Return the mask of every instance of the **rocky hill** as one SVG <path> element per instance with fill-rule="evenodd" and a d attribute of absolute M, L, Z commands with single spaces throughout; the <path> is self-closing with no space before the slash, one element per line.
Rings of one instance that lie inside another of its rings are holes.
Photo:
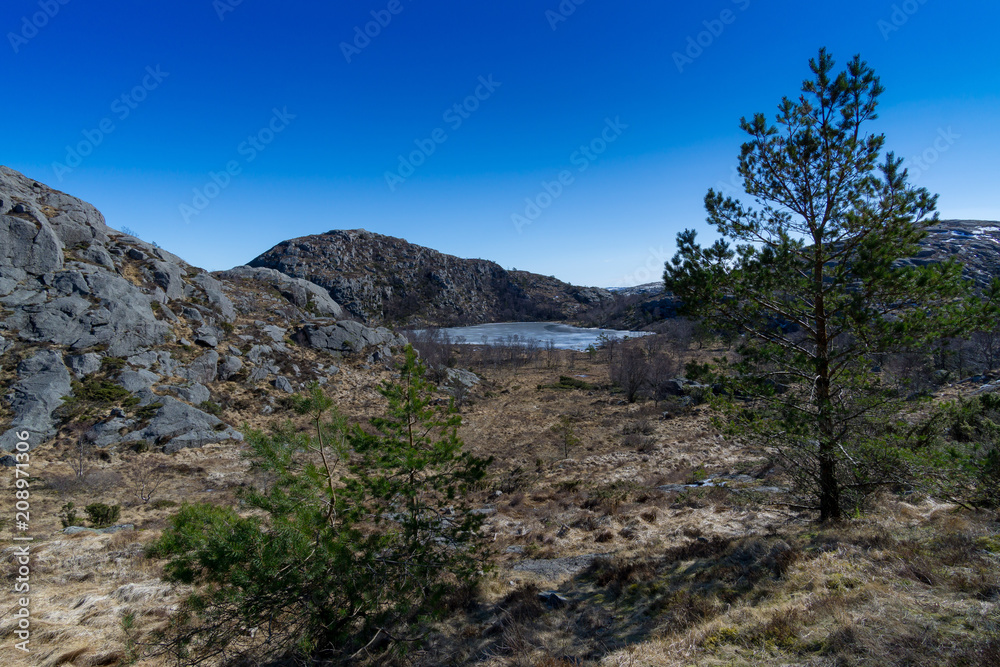
<path fill-rule="evenodd" d="M 167 251 L 110 228 L 95 207 L 0 166 L 0 396 L 0 451 L 11 451 L 25 430 L 32 448 L 48 441 L 71 447 L 159 449 L 166 452 L 243 437 L 234 427 L 267 413 L 280 397 L 314 380 L 324 383 L 345 368 L 338 380 L 352 382 L 346 362 L 371 363 L 384 360 L 405 341 L 386 329 L 374 329 L 344 318 L 344 311 L 320 286 L 269 269 L 242 267 L 213 275 L 192 266 Z"/>
<path fill-rule="evenodd" d="M 284 241 L 251 261 L 249 266 L 275 269 L 290 276 L 306 279 L 322 287 L 351 314 L 369 323 L 456 325 L 506 321 L 561 320 L 574 318 L 612 298 L 608 290 L 573 286 L 553 278 L 522 271 L 507 271 L 494 262 L 478 259 L 463 259 L 392 237 L 377 234 L 361 229 L 325 233 Z"/>
<path fill-rule="evenodd" d="M 964 268 L 964 275 L 975 282 L 979 288 L 984 288 L 995 278 L 1000 278 L 1000 222 L 992 221 L 960 220 L 943 220 L 928 230 L 928 235 L 921 244 L 922 248 L 915 257 L 900 262 L 905 264 L 924 265 L 953 258 L 960 262 Z"/>

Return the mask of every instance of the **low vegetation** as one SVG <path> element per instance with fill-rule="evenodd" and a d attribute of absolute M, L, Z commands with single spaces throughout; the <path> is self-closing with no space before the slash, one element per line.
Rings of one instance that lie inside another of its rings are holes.
<path fill-rule="evenodd" d="M 350 426 L 332 410 L 332 403 L 315 384 L 310 395 L 293 401 L 296 411 L 309 416 L 314 428 L 311 437 L 280 425 L 271 432 L 249 431 L 253 465 L 270 479 L 261 487 L 242 491 L 241 500 L 256 514 L 242 517 L 236 509 L 209 504 L 187 505 L 171 519 L 170 526 L 151 548 L 151 555 L 169 558 L 164 570 L 168 580 L 197 587 L 161 635 L 158 649 L 190 662 L 232 655 L 244 662 L 263 664 L 275 660 L 313 660 L 340 664 L 360 654 L 398 656 L 419 636 L 420 625 L 441 615 L 471 591 L 483 568 L 479 528 L 483 517 L 470 512 L 465 494 L 482 479 L 489 462 L 462 452 L 454 413 L 431 406 L 430 384 L 423 379 L 424 367 L 409 348 L 398 381 L 379 390 L 389 403 L 386 414 L 371 421 L 369 430 Z M 247 639 L 247 627 L 257 631 Z"/>
<path fill-rule="evenodd" d="M 463 516 L 458 499 L 464 499 L 490 554 L 458 568 L 466 584 L 439 560 L 414 560 L 413 576 L 391 589 L 392 563 L 373 564 L 386 549 L 403 549 L 403 513 L 373 493 L 390 469 L 371 459 L 366 485 L 351 487 L 344 481 L 367 466 L 365 457 L 394 451 L 372 419 L 386 419 L 386 396 L 373 411 L 334 416 L 329 400 L 348 405 L 349 395 L 332 388 L 287 402 L 292 423 L 278 421 L 276 430 L 253 432 L 244 455 L 219 445 L 172 455 L 123 451 L 105 462 L 91 455 L 86 480 L 61 475 L 55 462 L 34 502 L 55 512 L 69 501 L 79 506 L 66 523 L 92 525 L 82 507 L 96 503 L 121 507 L 117 521 L 137 524 L 137 532 L 50 539 L 38 545 L 40 555 L 67 564 L 38 573 L 59 596 L 38 599 L 39 614 L 58 609 L 84 632 L 101 632 L 111 652 L 99 653 L 65 639 L 64 665 L 117 656 L 109 664 L 165 665 L 202 658 L 209 664 L 231 664 L 237 653 L 249 664 L 264 664 L 268 656 L 323 653 L 333 664 L 386 665 L 680 665 L 827 664 L 862 665 L 992 665 L 997 651 L 1000 555 L 1000 517 L 986 497 L 995 408 L 993 394 L 956 400 L 964 385 L 939 388 L 938 402 L 955 397 L 951 410 L 927 424 L 926 404 L 915 400 L 912 415 L 925 449 L 976 448 L 978 465 L 927 477 L 933 460 L 913 455 L 910 481 L 879 490 L 857 516 L 838 523 L 816 524 L 817 513 L 790 506 L 789 477 L 766 452 L 721 436 L 708 403 L 679 406 L 680 396 L 657 401 L 648 387 L 631 404 L 609 381 L 609 354 L 542 350 L 533 362 L 504 368 L 472 365 L 483 380 L 459 415 L 448 413 L 445 393 L 417 392 L 436 420 L 452 422 L 466 452 L 495 461 L 435 509 L 451 522 Z M 673 349 L 682 365 L 732 353 L 719 343 Z M 483 358 L 471 346 L 453 346 L 449 353 L 459 368 Z M 538 385 L 559 385 L 561 376 L 592 383 L 594 388 L 538 391 Z M 140 497 L 143 472 L 161 476 L 147 503 Z M 90 606 L 98 590 L 114 601 L 113 612 Z M 91 624 L 110 615 L 135 619 L 96 630 Z M 317 416 L 337 500 L 318 449 Z M 357 612 L 349 626 L 332 618 L 348 605 Z M 386 372 L 383 380 L 398 387 L 406 378 Z M 343 551 L 352 530 L 357 540 L 350 557 Z M 398 475 L 392 491 L 402 493 L 407 475 Z M 448 549 L 434 558 L 473 553 Z M 162 611 L 171 604 L 183 612 L 175 616 Z"/>

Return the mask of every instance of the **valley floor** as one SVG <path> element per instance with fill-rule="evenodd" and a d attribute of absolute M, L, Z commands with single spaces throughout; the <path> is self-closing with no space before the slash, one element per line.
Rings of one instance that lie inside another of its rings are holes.
<path fill-rule="evenodd" d="M 546 353 L 524 368 L 474 368 L 485 380 L 463 397 L 461 438 L 476 455 L 496 457 L 489 481 L 475 496 L 493 550 L 492 565 L 475 600 L 428 630 L 428 642 L 406 658 L 406 664 L 564 667 L 578 665 L 1000 665 L 1000 517 L 994 513 L 973 513 L 921 496 L 884 496 L 868 516 L 832 526 L 817 526 L 814 515 L 782 504 L 784 481 L 759 452 L 723 438 L 713 426 L 709 407 L 647 401 L 631 404 L 607 390 L 607 363 L 584 353 Z M 142 657 L 149 632 L 163 625 L 185 591 L 161 582 L 162 562 L 144 556 L 144 546 L 156 539 L 181 501 L 235 502 L 235 492 L 253 476 L 238 444 L 218 444 L 171 454 L 144 453 L 141 465 L 163 464 L 166 476 L 147 504 L 128 493 L 137 475 L 136 463 L 118 452 L 93 460 L 85 482 L 72 475 L 73 451 L 41 448 L 32 453 L 32 653 L 24 658 L 12 649 L 16 622 L 6 613 L 0 624 L 4 665 L 167 665 L 166 659 Z M 360 420 L 377 414 L 381 406 L 372 377 L 391 378 L 391 371 L 344 366 L 330 392 L 345 415 Z M 68 501 L 122 503 L 121 521 L 136 527 L 111 534 L 62 534 L 58 514 Z M 226 411 L 226 422 L 263 424 L 266 420 L 250 408 Z M 2 552 L 6 573 L 14 572 L 15 554 L 10 546 Z M 13 475 L 4 475 L 2 494 L 11 498 Z M 131 632 L 123 619 L 137 619 Z"/>

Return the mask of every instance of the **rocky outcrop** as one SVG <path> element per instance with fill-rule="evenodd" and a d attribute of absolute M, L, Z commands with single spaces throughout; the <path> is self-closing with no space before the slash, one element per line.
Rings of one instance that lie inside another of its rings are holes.
<path fill-rule="evenodd" d="M 270 269 L 243 267 L 213 275 L 192 266 L 163 249 L 110 228 L 95 207 L 0 166 L 0 354 L 4 368 L 16 368 L 16 375 L 0 374 L 0 415 L 4 416 L 0 450 L 10 450 L 17 443 L 16 433 L 27 430 L 33 447 L 53 439 L 105 448 L 136 447 L 138 442 L 165 452 L 242 438 L 241 434 L 220 418 L 219 401 L 229 392 L 221 383 L 241 382 L 266 404 L 268 391 L 300 391 L 310 380 L 326 381 L 331 370 L 310 370 L 302 357 L 305 349 L 288 345 L 292 331 L 310 320 L 328 336 L 315 335 L 316 348 L 338 358 L 350 356 L 369 361 L 386 359 L 402 342 L 393 333 L 333 319 L 315 320 L 317 316 L 341 317 L 344 311 L 321 286 Z"/>
<path fill-rule="evenodd" d="M 912 258 L 900 260 L 899 264 L 910 265 L 925 265 L 955 258 L 963 267 L 963 272 L 966 277 L 974 281 L 979 288 L 986 288 L 994 278 L 1000 278 L 1000 222 L 965 220 L 945 220 L 928 229 L 928 234 L 921 243 L 921 250 Z"/>
<path fill-rule="evenodd" d="M 13 427 L 31 432 L 34 446 L 57 434 L 60 418 L 56 414 L 64 399 L 76 395 L 71 379 L 80 380 L 100 371 L 104 360 L 136 356 L 167 345 L 174 336 L 172 324 L 182 324 L 182 320 L 164 316 L 175 302 L 180 310 L 189 304 L 201 318 L 224 323 L 235 318 L 235 309 L 219 282 L 162 249 L 111 229 L 93 206 L 43 185 L 5 167 L 0 167 L 0 327 L 8 333 L 2 351 L 19 359 L 18 380 L 9 391 L 9 407 L 14 414 Z M 147 390 L 162 378 L 154 373 L 128 370 L 115 381 L 124 391 Z M 126 427 L 119 425 L 112 431 L 105 428 L 104 440 L 117 441 L 130 436 Z M 234 435 L 220 428 L 197 442 L 218 442 Z M 0 449 L 11 449 L 10 430 L 0 440 Z"/>
<path fill-rule="evenodd" d="M 0 234 L 7 242 L 0 249 L 0 265 L 4 270 L 8 295 L 16 284 L 16 277 L 27 275 L 36 276 L 61 269 L 63 264 L 62 246 L 49 224 L 41 222 L 34 217 L 35 212 L 21 204 L 10 206 L 10 199 L 0 199 Z M 38 215 L 44 221 L 44 216 Z"/>
<path fill-rule="evenodd" d="M 59 353 L 51 350 L 41 350 L 17 366 L 18 381 L 14 386 L 10 405 L 14 415 L 9 429 L 0 436 L 0 451 L 11 451 L 20 439 L 16 434 L 25 431 L 29 434 L 27 440 L 32 446 L 50 438 L 56 431 L 53 413 L 63 402 L 63 398 L 71 393 L 70 375 Z"/>
<path fill-rule="evenodd" d="M 56 273 L 42 276 L 40 282 L 47 300 L 38 302 L 36 298 L 22 303 L 13 317 L 7 319 L 7 325 L 18 332 L 22 339 L 38 343 L 53 343 L 76 351 L 104 345 L 109 355 L 120 356 L 132 354 L 152 345 L 163 344 L 170 327 L 157 319 L 152 309 L 149 296 L 128 281 L 103 269 L 89 266 L 75 266 Z M 0 300 L 10 306 L 11 301 Z"/>
<path fill-rule="evenodd" d="M 242 440 L 242 435 L 216 417 L 195 408 L 172 397 L 167 396 L 156 399 L 162 405 L 148 425 L 129 437 L 161 446 L 164 452 L 171 453 L 186 447 L 197 447 L 225 440 Z"/>
<path fill-rule="evenodd" d="M 329 292 L 316 284 L 300 278 L 294 278 L 276 270 L 262 267 L 241 266 L 216 274 L 229 281 L 248 280 L 271 286 L 298 308 L 317 315 L 338 318 L 344 316 L 343 308 L 331 298 Z"/>
<path fill-rule="evenodd" d="M 406 345 L 406 339 L 385 328 L 371 328 L 353 321 L 341 321 L 330 324 L 309 324 L 301 328 L 296 334 L 296 340 L 311 347 L 325 351 L 338 358 L 367 353 L 368 362 L 390 357 L 393 351 Z"/>
<path fill-rule="evenodd" d="M 611 297 L 606 290 L 576 287 L 551 278 L 525 272 L 507 271 L 494 262 L 478 259 L 462 259 L 398 239 L 361 230 L 337 231 L 285 241 L 250 262 L 250 266 L 274 269 L 288 275 L 308 280 L 327 290 L 331 297 L 354 316 L 370 324 L 392 323 L 449 325 L 522 320 L 559 320 L 571 318 Z"/>

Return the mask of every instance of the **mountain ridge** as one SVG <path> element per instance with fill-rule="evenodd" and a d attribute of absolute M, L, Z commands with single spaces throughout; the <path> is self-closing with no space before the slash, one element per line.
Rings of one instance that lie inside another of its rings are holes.
<path fill-rule="evenodd" d="M 249 262 L 248 266 L 274 269 L 291 276 L 308 280 L 322 287 L 351 314 L 368 323 L 449 326 L 520 320 L 572 319 L 613 298 L 611 292 L 601 288 L 575 286 L 557 279 L 525 271 L 507 270 L 491 260 L 461 258 L 397 238 L 359 229 L 330 231 L 283 241 Z"/>

